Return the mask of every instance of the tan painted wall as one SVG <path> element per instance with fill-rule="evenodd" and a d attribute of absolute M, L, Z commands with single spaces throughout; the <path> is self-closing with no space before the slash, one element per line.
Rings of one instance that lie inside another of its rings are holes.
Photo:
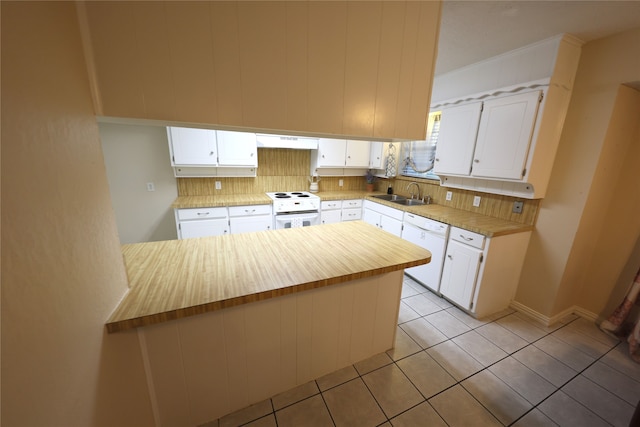
<path fill-rule="evenodd" d="M 571 282 L 578 296 L 578 306 L 605 317 L 611 314 L 613 307 L 604 310 L 619 277 L 627 275 L 626 288 L 632 283 L 635 271 L 630 274 L 624 268 L 630 263 L 636 270 L 640 265 L 640 257 L 631 257 L 634 247 L 640 238 L 640 176 L 637 171 L 640 160 L 640 91 L 624 86 L 620 86 L 589 196 L 576 238 L 576 242 L 567 267 L 568 271 L 574 271 L 577 280 Z M 617 299 L 616 306 L 623 299 Z"/>
<path fill-rule="evenodd" d="M 99 128 L 113 207 L 121 244 L 177 239 L 177 234 L 173 209 L 170 207 L 178 195 L 176 179 L 170 163 L 170 156 L 165 127 L 159 126 L 100 123 Z M 153 182 L 155 190 L 151 192 L 146 189 L 149 182 Z"/>
<path fill-rule="evenodd" d="M 581 239 L 588 230 L 580 229 L 583 216 L 589 217 L 594 206 L 587 203 L 593 188 L 594 196 L 599 194 L 594 182 L 620 83 L 640 80 L 640 28 L 584 45 L 576 77 L 576 83 L 557 154 L 547 195 L 541 204 L 535 232 L 534 230 L 516 296 L 517 301 L 545 316 L 553 316 L 570 307 L 581 302 L 578 294 L 584 268 L 592 259 L 592 251 L 582 252 Z M 625 224 L 613 224 L 614 229 Z M 629 256 L 620 252 L 619 256 Z"/>
<path fill-rule="evenodd" d="M 144 426 L 154 424 L 140 350 L 136 333 L 105 335 L 104 322 L 128 288 L 107 182 L 73 2 L 2 2 L 1 6 L 2 66 L 1 74 L 2 138 L 2 364 L 1 368 L 2 406 L 1 422 L 5 426 Z"/>

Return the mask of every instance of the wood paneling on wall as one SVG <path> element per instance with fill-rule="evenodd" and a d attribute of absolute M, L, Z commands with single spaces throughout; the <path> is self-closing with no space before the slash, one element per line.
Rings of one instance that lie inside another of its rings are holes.
<path fill-rule="evenodd" d="M 420 188 L 420 198 L 424 195 L 431 195 L 433 203 L 467 211 L 474 212 L 493 217 L 524 224 L 535 224 L 539 206 L 540 199 L 519 199 L 507 196 L 476 192 L 459 189 L 440 187 L 437 181 L 407 177 L 399 177 L 394 180 L 394 190 L 395 194 L 410 196 L 406 188 L 410 182 L 417 182 Z M 512 213 L 513 201 L 523 201 L 523 210 L 521 214 Z M 479 207 L 473 207 L 473 200 L 475 196 L 481 196 L 481 202 Z M 447 191 L 452 191 L 452 197 L 450 201 L 445 200 Z"/>
<path fill-rule="evenodd" d="M 200 196 L 261 193 L 279 191 L 307 191 L 309 187 L 309 170 L 310 150 L 276 149 L 262 149 L 258 150 L 258 169 L 256 178 L 177 178 L 179 196 Z M 420 195 L 431 195 L 433 203 L 482 214 L 523 224 L 535 224 L 540 200 L 518 199 L 512 197 L 441 187 L 437 181 L 407 177 L 398 177 L 394 179 L 379 179 L 374 187 L 376 191 L 386 192 L 389 184 L 393 187 L 396 194 L 408 196 L 407 185 L 411 182 L 416 181 L 420 188 Z M 343 177 L 322 177 L 319 186 L 320 192 L 337 191 L 365 191 L 365 181 L 364 176 Z M 516 199 L 523 202 L 523 212 L 519 214 L 512 213 L 513 203 Z M 472 206 L 473 199 L 477 194 L 482 198 L 480 206 L 476 208 Z M 451 191 L 453 196 L 451 201 L 446 201 L 446 191 Z M 220 181 L 222 186 L 221 190 L 215 190 L 215 181 Z M 339 185 L 339 180 L 343 180 L 343 186 Z"/>
<path fill-rule="evenodd" d="M 441 7 L 440 1 L 293 2 L 229 1 L 177 2 L 92 1 L 81 4 L 78 9 L 83 26 L 88 65 L 91 74 L 98 115 L 249 128 L 373 138 L 424 139 L 436 53 Z"/>

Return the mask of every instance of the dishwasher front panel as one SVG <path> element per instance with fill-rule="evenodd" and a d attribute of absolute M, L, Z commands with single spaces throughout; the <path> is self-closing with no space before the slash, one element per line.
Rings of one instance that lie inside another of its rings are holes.
<path fill-rule="evenodd" d="M 442 235 L 435 234 L 412 225 L 405 222 L 401 237 L 406 240 L 430 251 L 432 255 L 431 262 L 427 264 L 405 269 L 405 273 L 434 292 L 439 293 L 440 283 L 444 258 L 444 254 L 446 249 L 446 233 Z"/>

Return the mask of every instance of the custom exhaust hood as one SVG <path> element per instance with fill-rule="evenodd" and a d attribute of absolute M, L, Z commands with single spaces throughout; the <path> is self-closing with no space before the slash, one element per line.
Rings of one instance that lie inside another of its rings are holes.
<path fill-rule="evenodd" d="M 262 134 L 256 133 L 257 147 L 260 148 L 277 148 L 300 149 L 318 149 L 318 138 L 297 136 L 284 135 Z"/>

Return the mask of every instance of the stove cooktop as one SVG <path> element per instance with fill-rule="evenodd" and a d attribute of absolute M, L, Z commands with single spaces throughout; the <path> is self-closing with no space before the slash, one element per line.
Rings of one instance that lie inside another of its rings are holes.
<path fill-rule="evenodd" d="M 319 199 L 319 197 L 309 192 L 299 191 L 295 191 L 293 192 L 266 192 L 267 196 L 274 200 L 291 199 L 299 199 L 312 198 Z"/>
<path fill-rule="evenodd" d="M 269 192 L 265 194 L 273 200 L 273 208 L 275 214 L 290 212 L 302 212 L 315 211 L 319 210 L 320 204 L 320 197 L 309 192 L 299 191 L 294 192 Z"/>

